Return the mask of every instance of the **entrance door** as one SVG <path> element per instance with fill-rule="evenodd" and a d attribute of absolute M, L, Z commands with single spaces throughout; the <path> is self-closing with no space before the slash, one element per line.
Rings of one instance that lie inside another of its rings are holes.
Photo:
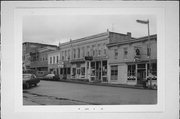
<path fill-rule="evenodd" d="M 143 84 L 143 80 L 147 79 L 146 78 L 146 70 L 144 69 L 138 69 L 137 72 L 137 84 Z"/>
<path fill-rule="evenodd" d="M 96 63 L 96 78 L 99 82 L 101 79 L 101 63 L 102 62 L 98 61 Z"/>

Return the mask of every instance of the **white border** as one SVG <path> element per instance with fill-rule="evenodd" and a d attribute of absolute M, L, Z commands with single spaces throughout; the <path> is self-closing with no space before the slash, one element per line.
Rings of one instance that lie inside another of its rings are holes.
<path fill-rule="evenodd" d="M 170 61 L 165 53 L 167 52 L 167 46 L 169 45 L 169 41 L 167 39 L 167 23 L 166 19 L 168 19 L 167 14 L 167 10 L 171 10 L 168 8 L 173 8 L 176 16 L 177 5 L 173 4 L 173 3 L 168 5 L 160 1 L 158 5 L 152 2 L 141 3 L 139 2 L 128 2 L 128 4 L 124 2 L 111 2 L 112 3 L 107 2 L 99 3 L 95 4 L 91 2 L 87 4 L 83 2 L 81 3 L 71 2 L 58 2 L 62 4 L 46 2 L 40 5 L 38 2 L 29 2 L 33 4 L 20 4 L 24 2 L 19 2 L 19 4 L 16 4 L 9 2 L 9 4 L 3 4 L 2 7 L 5 10 L 2 10 L 2 16 L 6 18 L 12 18 L 14 15 L 14 21 L 8 20 L 5 22 L 4 18 L 4 23 L 11 23 L 8 25 L 4 25 L 14 29 L 8 29 L 12 36 L 8 36 L 8 30 L 2 30 L 2 37 L 6 36 L 8 40 L 2 42 L 3 45 L 2 66 L 6 70 L 2 71 L 2 78 L 3 82 L 2 89 L 3 96 L 2 97 L 2 101 L 9 103 L 2 103 L 2 107 L 6 104 L 11 104 L 11 108 L 8 106 L 4 107 L 2 111 L 2 116 L 8 117 L 8 114 L 13 114 L 17 116 L 23 112 L 30 112 L 26 115 L 32 114 L 44 116 L 51 117 L 46 114 L 50 114 L 52 117 L 53 113 L 49 113 L 45 114 L 43 112 L 103 112 L 101 113 L 108 112 L 122 112 L 120 117 L 127 118 L 142 118 L 144 117 L 140 116 L 143 112 L 147 112 L 143 115 L 149 115 L 144 118 L 155 118 L 169 116 L 173 116 L 164 114 L 170 108 L 165 106 L 171 102 L 167 99 L 167 95 L 170 95 L 171 91 L 177 91 L 176 89 L 178 85 L 176 81 L 172 79 L 174 85 L 167 89 L 169 80 L 167 79 L 168 75 L 167 65 L 167 61 Z M 149 106 L 145 105 L 130 105 L 102 106 L 39 106 L 22 106 L 22 95 L 21 76 L 22 66 L 21 62 L 22 58 L 22 28 L 22 16 L 27 14 L 32 15 L 38 15 L 42 14 L 51 15 L 57 15 L 57 12 L 53 12 L 54 10 L 58 10 L 58 14 L 63 13 L 69 13 L 72 9 L 74 13 L 76 10 L 78 14 L 87 14 L 86 12 L 89 10 L 88 14 L 123 14 L 153 14 L 157 15 L 158 49 L 158 80 L 158 98 L 158 104 Z M 177 66 L 176 68 L 177 61 L 170 64 L 174 67 L 175 75 L 176 73 Z M 173 106 L 177 105 L 175 96 L 171 95 L 174 99 L 172 103 Z M 13 68 L 9 71 L 12 71 L 12 76 L 7 75 L 8 68 Z M 40 6 L 53 7 L 58 7 L 60 8 L 48 8 L 48 11 Z M 173 34 L 176 36 L 173 40 L 177 41 L 177 33 L 178 34 L 175 30 Z M 6 51 L 8 54 L 12 54 L 11 57 L 8 57 L 4 55 Z M 33 5 L 41 8 L 29 8 Z M 13 52 L 9 53 L 7 50 L 8 47 Z M 6 66 L 5 60 L 11 63 Z M 171 48 L 177 48 L 177 45 L 174 44 L 170 46 L 176 46 Z M 9 91 L 4 86 L 5 83 L 8 87 Z M 5 75 L 9 81 L 4 80 Z M 95 107 L 97 110 L 94 111 L 91 109 Z M 170 32 L 168 32 L 172 38 L 173 37 Z M 178 53 L 175 49 L 173 53 Z M 93 13 L 96 9 L 100 10 Z M 78 110 L 79 107 L 84 110 Z M 7 109 L 11 109 L 9 113 Z M 127 113 L 131 111 L 131 115 Z M 89 108 L 89 111 L 84 109 Z M 12 58 L 12 59 L 7 60 L 8 58 Z M 13 60 L 13 63 L 10 61 L 9 60 Z M 86 7 L 84 8 L 78 8 L 80 7 Z M 177 58 L 175 55 L 173 58 Z M 39 114 L 34 112 L 40 112 Z M 15 79 L 17 80 L 12 80 L 12 78 Z M 6 95 L 5 91 L 8 92 Z M 119 117 L 115 114 L 114 116 Z M 117 3 L 122 3 L 118 5 Z M 92 7 L 94 8 L 87 8 Z M 70 114 L 74 115 L 73 113 Z M 177 21 L 174 22 L 177 23 Z M 3 23 L 2 27 L 3 29 Z"/>

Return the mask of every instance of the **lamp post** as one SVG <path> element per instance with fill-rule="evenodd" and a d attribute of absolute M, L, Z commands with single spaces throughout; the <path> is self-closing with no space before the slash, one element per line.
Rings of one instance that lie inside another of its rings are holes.
<path fill-rule="evenodd" d="M 148 42 L 147 47 L 148 53 L 147 53 L 149 61 L 149 72 L 150 84 L 150 88 L 152 88 L 152 78 L 150 77 L 151 71 L 151 59 L 150 46 L 150 35 L 149 22 L 149 18 L 147 21 L 141 20 L 136 20 L 136 22 L 143 24 L 147 24 L 148 30 Z"/>

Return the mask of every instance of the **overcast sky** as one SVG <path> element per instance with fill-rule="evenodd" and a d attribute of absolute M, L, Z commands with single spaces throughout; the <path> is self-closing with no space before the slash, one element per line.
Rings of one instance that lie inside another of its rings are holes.
<path fill-rule="evenodd" d="M 49 16 L 42 16 L 36 15 L 38 16 L 27 16 L 23 18 L 23 41 L 26 42 L 33 42 L 51 44 L 56 45 L 60 42 L 62 43 L 70 40 L 70 38 L 73 40 L 104 32 L 106 32 L 108 28 L 110 31 L 117 32 L 125 34 L 128 32 L 131 32 L 133 37 L 139 37 L 146 36 L 147 34 L 147 25 L 138 23 L 137 24 L 136 19 L 145 20 L 149 19 L 150 23 L 150 34 L 155 34 L 157 33 L 156 24 L 156 18 L 155 16 L 143 15 L 145 16 L 139 15 L 87 15 L 89 16 L 83 15 L 71 15 Z"/>

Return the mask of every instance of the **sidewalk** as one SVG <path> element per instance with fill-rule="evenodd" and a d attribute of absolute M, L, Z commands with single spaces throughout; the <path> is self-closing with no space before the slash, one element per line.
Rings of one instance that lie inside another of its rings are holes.
<path fill-rule="evenodd" d="M 76 83 L 84 84 L 89 85 L 105 86 L 114 87 L 129 88 L 139 89 L 150 90 L 155 90 L 153 89 L 143 88 L 143 86 L 139 85 L 134 85 L 120 84 L 105 83 L 99 82 L 89 82 L 74 80 L 69 79 L 65 80 L 60 80 L 61 82 Z"/>

